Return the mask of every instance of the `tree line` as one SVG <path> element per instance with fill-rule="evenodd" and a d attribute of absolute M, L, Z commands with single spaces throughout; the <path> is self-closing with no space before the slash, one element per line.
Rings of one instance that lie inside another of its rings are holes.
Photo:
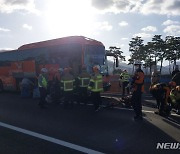
<path fill-rule="evenodd" d="M 130 42 L 129 43 L 129 49 L 130 55 L 129 64 L 134 64 L 135 60 L 139 60 L 139 61 L 143 62 L 144 68 L 149 68 L 151 73 L 151 71 L 153 66 L 157 67 L 157 63 L 160 62 L 160 74 L 162 70 L 163 63 L 165 60 L 169 61 L 169 70 L 171 70 L 170 67 L 171 64 L 173 64 L 173 71 L 175 67 L 178 59 L 179 61 L 180 57 L 180 37 L 170 36 L 166 36 L 165 39 L 162 39 L 162 35 L 154 35 L 151 41 L 144 44 L 144 40 L 140 37 L 139 36 L 132 38 Z M 111 46 L 107 52 L 108 53 L 114 53 L 116 57 L 117 56 L 122 60 L 124 61 L 125 60 L 125 56 L 121 55 L 124 53 L 119 49 L 121 48 L 113 47 Z"/>

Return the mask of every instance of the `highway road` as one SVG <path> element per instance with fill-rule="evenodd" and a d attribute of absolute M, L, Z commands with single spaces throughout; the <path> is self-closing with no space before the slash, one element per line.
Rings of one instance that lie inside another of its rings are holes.
<path fill-rule="evenodd" d="M 32 99 L 33 98 L 25 99 L 21 98 L 18 94 L 12 93 L 2 93 L 0 96 L 0 153 L 5 154 L 22 154 L 26 153 L 41 154 L 48 154 L 87 153 L 108 153 L 106 154 L 122 153 L 126 154 L 133 153 L 169 153 L 171 154 L 180 152 L 180 149 L 175 150 L 169 149 L 157 149 L 157 143 L 180 143 L 180 116 L 174 113 L 169 117 L 167 118 L 154 114 L 154 100 L 148 95 L 144 96 L 143 101 L 143 121 L 134 121 L 133 119 L 134 113 L 132 109 L 128 108 L 124 108 L 120 105 L 112 109 L 103 108 L 98 112 L 94 112 L 94 108 L 91 104 L 87 105 L 79 105 L 75 104 L 73 109 L 64 109 L 62 105 L 53 103 L 49 104 L 47 109 L 40 109 L 38 105 L 38 100 Z M 110 100 L 118 99 L 118 96 Z"/>

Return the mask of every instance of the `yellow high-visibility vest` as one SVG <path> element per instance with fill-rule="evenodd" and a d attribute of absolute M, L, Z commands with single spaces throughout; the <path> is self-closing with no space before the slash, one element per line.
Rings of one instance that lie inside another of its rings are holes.
<path fill-rule="evenodd" d="M 93 78 L 90 79 L 90 83 L 88 87 L 88 89 L 92 91 L 93 92 L 102 92 L 103 90 L 103 84 L 102 75 L 98 75 L 98 77 L 97 75 L 95 79 Z"/>
<path fill-rule="evenodd" d="M 48 82 L 44 76 L 43 75 L 39 75 L 41 76 L 39 77 L 43 79 L 39 80 L 38 81 L 38 86 L 41 87 L 47 88 Z"/>
<path fill-rule="evenodd" d="M 121 74 L 122 78 L 122 82 L 129 81 L 130 77 L 131 76 L 127 73 L 124 72 Z"/>
<path fill-rule="evenodd" d="M 83 77 L 85 78 L 81 77 L 83 78 L 80 77 L 78 78 L 80 82 L 79 87 L 88 87 L 90 80 L 90 78 L 86 77 L 87 78 Z"/>
<path fill-rule="evenodd" d="M 61 83 L 63 83 L 63 90 L 66 91 L 73 91 L 74 87 L 74 81 L 76 80 L 61 80 Z"/>

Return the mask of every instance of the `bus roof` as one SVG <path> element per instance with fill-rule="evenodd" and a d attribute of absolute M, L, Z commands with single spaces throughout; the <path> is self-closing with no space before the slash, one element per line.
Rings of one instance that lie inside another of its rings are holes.
<path fill-rule="evenodd" d="M 0 54 L 3 53 L 1 54 L 6 53 L 14 52 L 18 51 L 14 49 L 12 50 L 0 50 Z"/>
<path fill-rule="evenodd" d="M 50 46 L 54 46 L 62 44 L 83 44 L 96 45 L 105 46 L 102 43 L 93 39 L 88 38 L 83 36 L 68 36 L 70 37 L 66 37 L 50 40 L 39 42 L 28 44 L 23 45 L 18 48 L 18 50 L 23 50 L 27 49 L 38 48 Z"/>

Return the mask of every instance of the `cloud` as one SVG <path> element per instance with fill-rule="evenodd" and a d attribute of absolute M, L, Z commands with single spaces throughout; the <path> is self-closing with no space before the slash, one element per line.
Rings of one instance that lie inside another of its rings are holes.
<path fill-rule="evenodd" d="M 26 11 L 31 13 L 40 14 L 40 10 L 39 12 L 35 7 L 35 5 L 34 0 L 0 0 L 0 12 L 3 13 L 11 13 L 17 10 L 21 10 Z"/>
<path fill-rule="evenodd" d="M 141 13 L 146 15 L 151 14 L 172 15 L 176 15 L 179 16 L 180 14 L 180 1 L 178 0 L 125 0 L 91 0 L 92 2 L 92 6 L 101 11 L 117 13 L 125 12 L 124 13 L 130 12 L 134 12 Z"/>
<path fill-rule="evenodd" d="M 98 22 L 94 24 L 96 30 L 97 29 L 107 31 L 109 31 L 113 29 L 112 25 L 111 25 L 106 21 L 102 22 Z"/>
<path fill-rule="evenodd" d="M 123 48 L 125 45 L 126 44 L 120 44 L 120 48 Z"/>
<path fill-rule="evenodd" d="M 119 23 L 120 24 L 118 25 L 123 27 L 124 26 L 128 26 L 128 23 L 126 21 L 122 21 Z"/>
<path fill-rule="evenodd" d="M 94 6 L 96 8 L 101 10 L 106 9 L 112 6 L 114 2 L 112 1 L 114 0 L 102 0 L 104 1 L 100 0 L 91 0 L 92 6 Z"/>
<path fill-rule="evenodd" d="M 169 15 L 180 15 L 179 12 L 180 10 L 179 3 L 177 3 L 177 0 L 150 0 L 145 3 L 140 11 L 141 13 L 146 14 L 154 14 Z M 179 5 L 178 7 L 176 6 Z"/>
<path fill-rule="evenodd" d="M 172 35 L 176 36 L 180 35 L 180 25 L 170 25 L 166 27 L 163 31 L 165 33 L 167 34 L 165 35 Z"/>
<path fill-rule="evenodd" d="M 22 26 L 23 28 L 28 30 L 32 30 L 32 26 L 31 26 L 27 24 L 23 24 Z"/>
<path fill-rule="evenodd" d="M 178 21 L 167 20 L 163 22 L 162 25 L 169 26 L 167 25 L 180 24 L 180 22 Z"/>
<path fill-rule="evenodd" d="M 121 38 L 121 40 L 128 40 L 128 38 Z"/>
<path fill-rule="evenodd" d="M 0 26 L 0 31 L 5 32 L 9 32 L 10 30 L 5 28 L 1 28 Z"/>
<path fill-rule="evenodd" d="M 137 37 L 136 36 L 144 38 L 151 38 L 152 36 L 152 34 L 146 33 L 142 32 L 144 33 L 138 33 L 133 35 L 133 37 Z"/>
<path fill-rule="evenodd" d="M 153 26 L 148 26 L 141 29 L 141 30 L 145 32 L 156 32 L 157 30 L 157 28 Z"/>

